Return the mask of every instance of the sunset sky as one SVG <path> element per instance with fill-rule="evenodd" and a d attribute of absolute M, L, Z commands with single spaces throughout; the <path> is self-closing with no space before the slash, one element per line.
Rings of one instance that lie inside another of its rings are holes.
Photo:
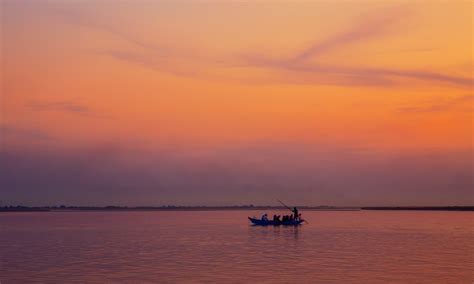
<path fill-rule="evenodd" d="M 201 205 L 276 204 L 275 197 L 292 204 L 351 206 L 378 205 L 474 205 L 473 130 L 473 2 L 466 1 L 149 1 L 25 1 L 1 0 L 0 205 Z"/>

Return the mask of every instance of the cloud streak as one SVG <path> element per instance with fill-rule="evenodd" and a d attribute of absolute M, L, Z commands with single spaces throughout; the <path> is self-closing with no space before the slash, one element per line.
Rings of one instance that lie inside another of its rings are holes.
<path fill-rule="evenodd" d="M 33 102 L 27 105 L 31 110 L 35 111 L 48 112 L 52 111 L 57 112 L 62 112 L 67 113 L 84 116 L 93 117 L 104 118 L 108 116 L 99 114 L 95 112 L 88 106 L 71 101 L 56 101 L 54 102 Z"/>
<path fill-rule="evenodd" d="M 89 113 L 91 110 L 86 106 L 82 105 L 69 101 L 61 101 L 59 102 L 47 102 L 49 103 L 42 102 L 38 102 L 32 103 L 29 105 L 31 109 L 38 111 L 62 111 L 75 113 L 82 114 Z"/>
<path fill-rule="evenodd" d="M 422 70 L 409 70 L 385 68 L 368 68 L 346 67 L 318 64 L 312 64 L 301 62 L 295 62 L 291 60 L 282 60 L 266 58 L 262 56 L 250 55 L 245 57 L 246 62 L 252 66 L 277 70 L 285 72 L 292 72 L 302 74 L 306 74 L 304 78 L 299 78 L 295 82 L 306 83 L 323 83 L 338 85 L 356 85 L 379 86 L 394 86 L 397 78 L 413 79 L 431 82 L 445 83 L 461 87 L 472 87 L 474 82 L 474 78 L 455 76 L 428 71 Z M 293 79 L 289 76 L 285 76 L 280 79 L 290 83 Z"/>
<path fill-rule="evenodd" d="M 172 59 L 157 57 L 152 54 L 144 52 L 109 50 L 99 52 L 99 53 L 113 58 L 120 61 L 140 66 L 149 69 L 160 72 L 164 72 L 178 76 L 194 77 L 198 76 L 198 70 L 192 70 L 184 69 L 174 65 Z"/>
<path fill-rule="evenodd" d="M 432 105 L 428 106 L 417 106 L 419 107 L 414 106 L 402 107 L 398 108 L 398 112 L 405 113 L 432 113 L 448 111 L 459 106 L 469 103 L 469 108 L 463 109 L 466 111 L 472 111 L 473 109 L 474 95 L 470 94 L 450 99 L 446 99 Z"/>
<path fill-rule="evenodd" d="M 85 13 L 75 11 L 67 10 L 57 10 L 55 14 L 62 16 L 64 20 L 68 23 L 91 29 L 92 29 L 108 33 L 129 43 L 146 50 L 153 50 L 156 55 L 165 56 L 169 56 L 174 53 L 172 49 L 164 47 L 142 39 L 130 33 L 127 33 L 117 28 L 110 24 L 102 22 L 94 18 L 89 16 Z"/>
<path fill-rule="evenodd" d="M 32 141 L 30 140 L 41 141 L 47 141 L 52 140 L 52 137 L 46 133 L 40 130 L 31 128 L 23 128 L 17 127 L 10 125 L 2 124 L 4 125 L 0 125 L 0 131 L 1 135 L 4 139 L 1 139 L 0 142 L 7 142 L 3 140 L 9 138 Z"/>
<path fill-rule="evenodd" d="M 352 28 L 306 48 L 301 52 L 286 58 L 270 58 L 262 55 L 254 54 L 246 55 L 242 57 L 247 64 L 251 66 L 276 70 L 286 72 L 292 72 L 306 75 L 303 79 L 293 80 L 291 74 L 280 78 L 285 82 L 290 82 L 295 81 L 301 83 L 319 83 L 333 85 L 356 85 L 379 86 L 392 86 L 396 84 L 397 78 L 414 79 L 429 82 L 442 83 L 454 85 L 460 87 L 472 87 L 474 82 L 473 78 L 458 76 L 423 70 L 409 70 L 397 69 L 386 67 L 375 68 L 357 67 L 351 67 L 313 63 L 311 59 L 323 56 L 339 49 L 348 48 L 355 44 L 380 38 L 389 35 L 392 31 L 393 26 L 409 15 L 407 11 L 402 9 L 398 9 L 386 13 L 378 13 L 376 17 L 372 16 L 365 17 L 362 21 L 354 24 Z M 313 77 L 307 75 L 314 75 Z"/>
<path fill-rule="evenodd" d="M 349 45 L 385 36 L 391 32 L 390 27 L 408 15 L 406 10 L 398 8 L 399 9 L 392 10 L 387 13 L 383 13 L 383 17 L 379 16 L 369 15 L 353 25 L 351 29 L 348 30 L 335 35 L 321 42 L 316 43 L 306 48 L 305 50 L 293 57 L 292 62 L 305 62 L 311 59 L 312 57 L 324 54 Z"/>
<path fill-rule="evenodd" d="M 268 79 L 260 79 L 279 83 L 302 84 L 325 84 L 329 85 L 390 87 L 401 84 L 400 79 L 410 79 L 427 82 L 453 85 L 457 87 L 466 88 L 473 87 L 474 78 L 452 75 L 430 70 L 416 69 L 411 70 L 392 68 L 385 66 L 372 68 L 364 67 L 352 67 L 317 63 L 317 59 L 337 50 L 350 48 L 356 44 L 361 44 L 392 35 L 396 30 L 397 25 L 411 16 L 412 11 L 401 7 L 393 7 L 375 13 L 363 15 L 347 29 L 331 36 L 326 39 L 312 44 L 293 55 L 283 58 L 271 58 L 267 56 L 253 53 L 241 56 L 236 59 L 217 60 L 201 57 L 188 49 L 172 48 L 163 45 L 159 45 L 117 28 L 109 23 L 105 23 L 85 13 L 62 10 L 58 11 L 69 23 L 95 30 L 105 32 L 133 45 L 139 49 L 126 50 L 113 48 L 97 51 L 98 54 L 109 56 L 114 59 L 156 71 L 169 73 L 177 76 L 196 77 L 203 79 L 208 79 L 203 71 L 203 64 L 210 68 L 222 68 L 245 67 L 270 69 L 278 72 L 276 76 L 268 75 Z M 233 80 L 224 76 L 209 75 L 215 79 L 224 80 Z M 247 80 L 255 82 L 250 78 L 244 78 L 243 82 Z"/>

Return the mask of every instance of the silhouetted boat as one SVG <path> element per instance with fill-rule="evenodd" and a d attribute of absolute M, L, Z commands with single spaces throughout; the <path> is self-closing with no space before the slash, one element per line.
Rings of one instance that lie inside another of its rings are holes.
<path fill-rule="evenodd" d="M 303 220 L 292 221 L 276 222 L 272 220 L 264 220 L 248 217 L 248 218 L 252 223 L 252 224 L 260 226 L 277 226 L 281 225 L 288 226 L 295 226 L 300 225 L 305 221 Z"/>

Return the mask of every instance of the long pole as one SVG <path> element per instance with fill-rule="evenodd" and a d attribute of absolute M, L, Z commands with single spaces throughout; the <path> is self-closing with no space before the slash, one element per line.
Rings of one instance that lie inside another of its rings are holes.
<path fill-rule="evenodd" d="M 294 211 L 280 200 L 278 198 L 277 201 L 283 205 L 285 207 L 292 212 Z"/>

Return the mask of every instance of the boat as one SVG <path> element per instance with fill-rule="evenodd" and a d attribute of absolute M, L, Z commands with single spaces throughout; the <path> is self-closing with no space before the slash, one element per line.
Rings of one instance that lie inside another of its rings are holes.
<path fill-rule="evenodd" d="M 265 220 L 249 217 L 248 218 L 253 225 L 260 226 L 277 226 L 281 225 L 286 226 L 296 226 L 301 225 L 304 221 L 303 219 L 299 220 L 287 221 L 282 222 L 278 222 L 271 220 Z"/>

